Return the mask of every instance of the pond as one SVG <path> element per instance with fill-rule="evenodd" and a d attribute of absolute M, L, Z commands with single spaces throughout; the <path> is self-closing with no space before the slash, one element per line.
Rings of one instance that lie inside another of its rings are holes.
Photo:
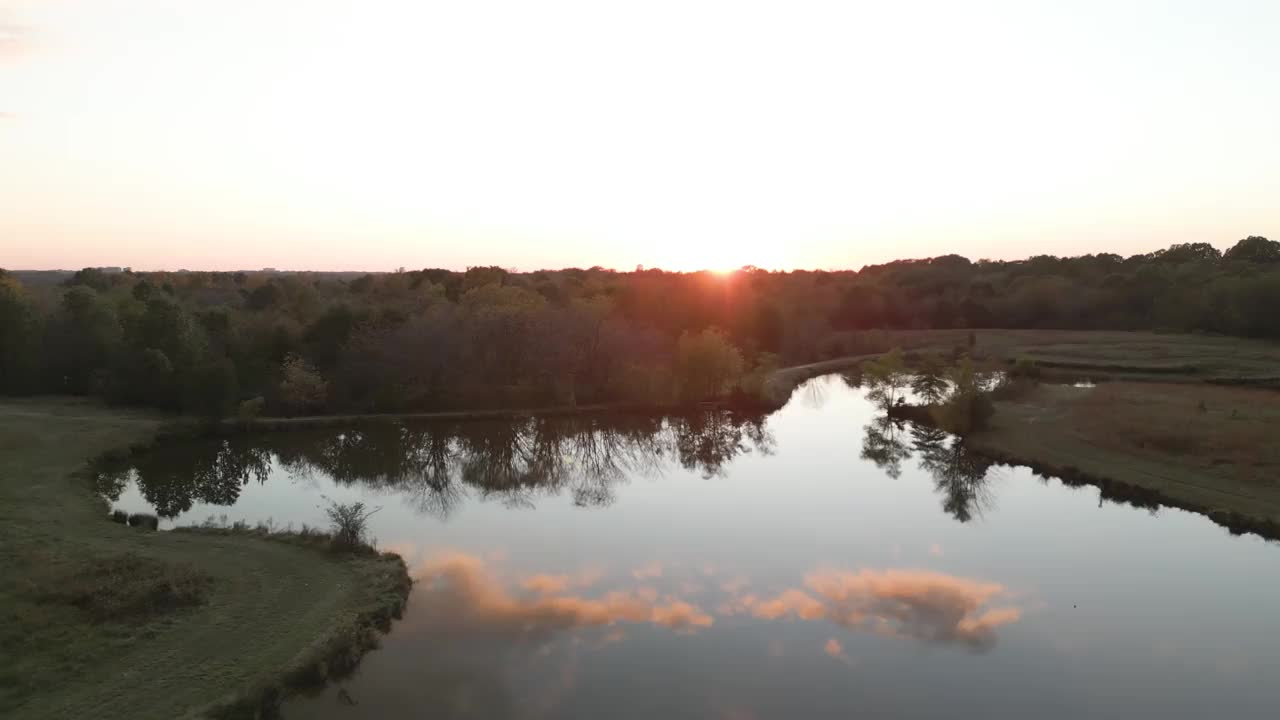
<path fill-rule="evenodd" d="M 380 545 L 403 554 L 418 581 L 402 620 L 342 686 L 285 705 L 286 718 L 699 718 L 1000 717 L 1004 718 L 1273 717 L 1280 694 L 1280 647 L 1275 631 L 1280 589 L 1280 551 L 1255 536 L 1234 537 L 1198 514 L 1104 502 L 1094 487 L 1073 488 L 1022 469 L 989 465 L 940 434 L 882 420 L 860 390 L 833 375 L 807 382 L 785 408 L 764 418 L 715 412 L 686 417 L 602 416 L 390 425 L 170 443 L 97 480 L 118 509 L 161 513 L 164 528 L 219 517 L 284 526 L 324 526 L 324 498 L 380 507 L 370 523 Z"/>

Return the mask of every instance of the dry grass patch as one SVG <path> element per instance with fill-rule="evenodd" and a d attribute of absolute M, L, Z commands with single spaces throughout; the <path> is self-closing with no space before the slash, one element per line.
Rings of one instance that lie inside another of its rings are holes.
<path fill-rule="evenodd" d="M 1209 468 L 1230 469 L 1239 479 L 1274 484 L 1280 465 L 1280 395 L 1265 391 L 1198 385 L 1114 383 L 1100 385 L 1068 404 L 1067 418 L 1072 429 L 1103 448 L 1140 454 L 1160 454 L 1176 457 L 1179 461 Z"/>
<path fill-rule="evenodd" d="M 95 622 L 143 622 L 166 613 L 202 604 L 212 583 L 211 577 L 188 563 L 167 563 L 130 553 L 49 566 L 47 570 L 26 577 L 27 593 L 35 601 L 67 604 L 82 610 Z"/>

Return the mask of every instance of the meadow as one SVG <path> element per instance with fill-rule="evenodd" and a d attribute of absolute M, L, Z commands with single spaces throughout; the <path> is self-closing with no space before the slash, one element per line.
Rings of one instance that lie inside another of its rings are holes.
<path fill-rule="evenodd" d="M 387 623 L 408 592 L 407 573 L 399 557 L 336 555 L 300 537 L 269 537 L 266 533 L 228 530 L 158 533 L 109 521 L 106 507 L 82 474 L 90 461 L 103 454 L 150 442 L 164 419 L 150 413 L 109 410 L 85 400 L 43 399 L 0 403 L 0 618 L 0 715 L 12 719 L 84 717 L 107 718 L 215 716 L 247 717 L 277 702 L 287 690 L 351 667 L 357 655 L 373 643 L 373 626 Z"/>

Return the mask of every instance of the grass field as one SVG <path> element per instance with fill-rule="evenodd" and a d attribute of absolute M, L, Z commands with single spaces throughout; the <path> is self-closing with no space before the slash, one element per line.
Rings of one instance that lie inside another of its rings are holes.
<path fill-rule="evenodd" d="M 240 709 L 251 713 L 262 699 L 279 691 L 283 672 L 298 671 L 370 616 L 385 613 L 386 593 L 407 581 L 399 558 L 335 556 L 313 547 L 240 533 L 215 532 L 159 533 L 112 523 L 83 478 L 72 476 L 96 455 L 150 439 L 160 424 L 153 416 L 104 409 L 86 401 L 43 400 L 0 403 L 0 649 L 0 716 L 7 718 L 169 718 L 196 715 L 239 699 L 248 702 Z"/>
<path fill-rule="evenodd" d="M 1265 532 L 1266 526 L 1280 527 L 1280 395 L 1275 391 L 1181 383 L 1108 382 L 1092 387 L 1042 385 L 1014 400 L 998 401 L 990 427 L 967 438 L 968 445 L 985 454 L 1036 466 L 1054 474 L 1109 480 L 1156 493 L 1163 502 L 1208 514 L 1229 527 Z"/>
<path fill-rule="evenodd" d="M 779 370 L 766 387 L 766 393 L 775 403 L 784 402 L 794 388 L 809 377 L 850 368 L 897 346 L 910 353 L 951 353 L 958 350 L 967 351 L 971 332 L 974 340 L 973 355 L 1006 364 L 1024 357 L 1034 360 L 1047 377 L 1107 379 L 1253 386 L 1280 389 L 1280 345 L 1263 341 L 1215 336 L 1137 332 L 981 329 L 977 330 L 923 330 L 851 332 L 837 337 L 832 347 L 841 355 L 825 361 Z"/>

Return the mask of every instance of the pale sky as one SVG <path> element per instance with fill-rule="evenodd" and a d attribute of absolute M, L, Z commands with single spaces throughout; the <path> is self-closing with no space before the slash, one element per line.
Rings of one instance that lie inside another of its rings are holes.
<path fill-rule="evenodd" d="M 570 266 L 840 268 L 897 258 L 959 253 L 973 258 L 1146 251 L 1178 242 L 1210 242 L 1222 248 L 1251 233 L 1280 237 L 1280 1 L 774 1 L 548 1 L 0 0 L 0 267 L 37 268 L 125 265 L 141 269 L 384 269 L 495 264 L 523 269 Z"/>

